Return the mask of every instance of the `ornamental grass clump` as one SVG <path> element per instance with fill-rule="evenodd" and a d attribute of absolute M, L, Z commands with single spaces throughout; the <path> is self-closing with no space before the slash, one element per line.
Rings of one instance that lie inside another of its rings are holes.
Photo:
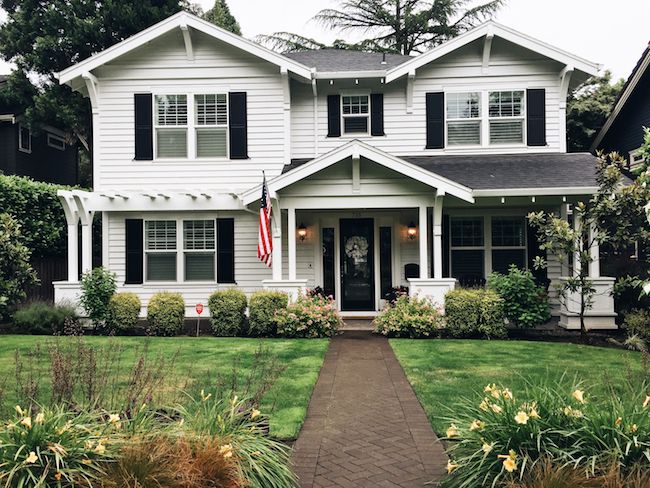
<path fill-rule="evenodd" d="M 449 474 L 442 486 L 458 488 L 472 488 L 478 486 L 505 486 L 531 477 L 541 463 L 550 463 L 556 467 L 569 466 L 583 473 L 583 477 L 595 479 L 608 475 L 616 465 L 622 474 L 650 469 L 650 385 L 629 382 L 625 387 L 628 391 L 623 395 L 616 394 L 613 390 L 604 396 L 591 395 L 586 385 L 570 381 L 564 375 L 558 382 L 527 383 L 522 391 L 512 391 L 504 386 L 495 384 L 487 385 L 479 396 L 462 400 L 453 408 L 445 438 L 450 444 L 447 470 Z"/>
<path fill-rule="evenodd" d="M 434 337 L 438 335 L 440 329 L 445 325 L 441 312 L 428 299 L 401 295 L 392 303 L 388 303 L 375 320 L 375 332 L 390 337 L 421 338 Z"/>
<path fill-rule="evenodd" d="M 22 487 L 26 488 L 68 486 L 74 486 L 82 483 L 90 485 L 103 476 L 103 464 L 115 458 L 117 450 L 116 434 L 119 430 L 119 417 L 110 416 L 105 419 L 95 414 L 74 412 L 59 408 L 46 408 L 39 410 L 25 410 L 16 405 L 14 417 L 0 426 L 0 485 L 7 487 Z"/>
<path fill-rule="evenodd" d="M 319 296 L 300 296 L 297 301 L 291 304 L 285 309 L 280 310 L 276 313 L 277 335 L 285 337 L 296 337 L 307 338 L 330 337 L 334 336 L 342 325 L 342 321 L 333 300 L 327 297 Z"/>

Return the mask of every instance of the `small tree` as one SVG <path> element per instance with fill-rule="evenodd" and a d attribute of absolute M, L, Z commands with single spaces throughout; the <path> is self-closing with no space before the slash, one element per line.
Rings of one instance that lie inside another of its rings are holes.
<path fill-rule="evenodd" d="M 82 277 L 82 292 L 80 300 L 81 305 L 93 322 L 95 326 L 101 326 L 105 325 L 110 316 L 110 301 L 116 291 L 116 275 L 102 267 L 98 267 L 86 273 Z"/>
<path fill-rule="evenodd" d="M 30 251 L 22 242 L 19 224 L 8 213 L 1 213 L 0 218 L 0 320 L 5 319 L 18 303 L 26 298 L 27 289 L 38 282 L 36 274 L 29 263 Z"/>
<path fill-rule="evenodd" d="M 574 254 L 574 266 L 579 268 L 577 273 L 563 281 L 558 290 L 561 299 L 566 300 L 569 293 L 580 293 L 580 315 L 581 333 L 586 333 L 584 318 L 586 311 L 592 307 L 595 290 L 589 276 L 589 267 L 592 262 L 592 248 L 599 243 L 606 243 L 617 249 L 623 249 L 637 242 L 650 242 L 650 227 L 644 207 L 650 202 L 650 172 L 646 171 L 631 184 L 624 185 L 621 169 L 626 165 L 625 160 L 616 153 L 607 154 L 599 153 L 596 170 L 596 174 L 599 190 L 587 203 L 579 202 L 574 207 L 574 217 L 579 223 L 573 228 L 565 221 L 552 214 L 543 211 L 530 213 L 528 217 L 530 223 L 537 229 L 540 242 L 540 248 L 562 259 Z M 535 267 L 542 267 L 547 264 L 540 256 L 535 259 Z M 596 232 L 588 232 L 592 228 Z"/>

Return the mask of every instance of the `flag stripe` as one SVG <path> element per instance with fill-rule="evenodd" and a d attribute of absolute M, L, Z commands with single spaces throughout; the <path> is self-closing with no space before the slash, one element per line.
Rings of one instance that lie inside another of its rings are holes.
<path fill-rule="evenodd" d="M 271 266 L 272 262 L 273 243 L 271 233 L 271 228 L 272 208 L 265 177 L 263 176 L 262 194 L 260 204 L 260 211 L 259 234 L 257 255 L 259 259 L 269 267 Z"/>

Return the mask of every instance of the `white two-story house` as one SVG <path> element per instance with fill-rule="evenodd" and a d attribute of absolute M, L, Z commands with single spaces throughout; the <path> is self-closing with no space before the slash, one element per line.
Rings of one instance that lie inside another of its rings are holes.
<path fill-rule="evenodd" d="M 567 91 L 598 71 L 597 65 L 491 21 L 417 57 L 325 49 L 281 55 L 182 11 L 122 42 L 59 73 L 59 80 L 90 98 L 93 116 L 94 191 L 60 192 L 69 226 L 69 280 L 56 284 L 57 300 L 79 295 L 78 228 L 81 223 L 81 272 L 91 268 L 91 222 L 102 213 L 103 265 L 117 274 L 119 289 L 138 292 L 145 306 L 152 293 L 162 290 L 180 291 L 185 296 L 188 317 L 216 289 L 237 286 L 249 293 L 266 287 L 296 293 L 304 288 L 319 286 L 334 297 L 344 316 L 372 315 L 382 308 L 385 295 L 394 287 L 405 286 L 442 304 L 444 293 L 458 284 L 481 285 L 492 270 L 505 271 L 511 263 L 526 268 L 540 251 L 534 234 L 524 217 L 532 210 L 547 209 L 568 218 L 570 205 L 595 192 L 594 159 L 590 154 L 566 154 L 565 120 Z M 262 175 L 267 179 L 273 210 L 274 253 L 271 270 L 256 258 Z M 592 328 L 613 325 L 613 303 L 604 292 L 591 313 Z M 552 283 L 571 271 L 567 263 L 550 256 L 546 277 Z M 610 287 L 613 280 L 600 277 L 597 258 L 590 272 L 598 289 Z M 575 315 L 569 306 L 562 308 L 562 325 L 576 327 Z"/>

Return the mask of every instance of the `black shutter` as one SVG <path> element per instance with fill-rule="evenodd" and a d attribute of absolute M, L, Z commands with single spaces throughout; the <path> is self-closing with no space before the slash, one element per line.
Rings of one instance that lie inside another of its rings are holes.
<path fill-rule="evenodd" d="M 545 112 L 546 107 L 545 100 L 545 89 L 527 89 L 527 146 L 546 146 L 546 135 Z"/>
<path fill-rule="evenodd" d="M 126 275 L 125 284 L 143 284 L 143 259 L 144 255 L 143 236 L 143 219 L 125 219 L 126 250 Z"/>
<path fill-rule="evenodd" d="M 328 95 L 327 99 L 328 113 L 328 132 L 327 137 L 341 137 L 341 125 L 340 102 L 340 95 Z"/>
<path fill-rule="evenodd" d="M 134 94 L 135 130 L 135 160 L 153 160 L 153 125 L 152 98 L 152 94 Z"/>
<path fill-rule="evenodd" d="M 379 93 L 370 95 L 371 105 L 371 136 L 384 136 L 384 105 L 383 94 Z"/>
<path fill-rule="evenodd" d="M 217 283 L 235 283 L 234 240 L 234 218 L 218 218 L 216 222 L 217 224 Z"/>
<path fill-rule="evenodd" d="M 230 159 L 248 159 L 247 142 L 247 101 L 246 92 L 231 92 L 229 95 L 229 130 L 230 152 Z"/>
<path fill-rule="evenodd" d="M 426 149 L 440 149 L 444 148 L 444 92 L 434 92 L 432 93 L 426 93 Z"/>

